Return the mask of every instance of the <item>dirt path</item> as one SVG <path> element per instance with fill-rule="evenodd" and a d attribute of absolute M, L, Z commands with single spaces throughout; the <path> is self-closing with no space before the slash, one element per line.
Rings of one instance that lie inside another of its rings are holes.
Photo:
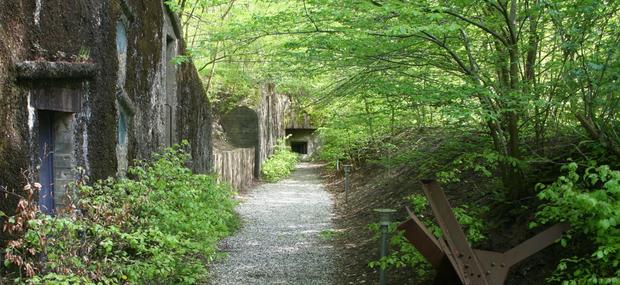
<path fill-rule="evenodd" d="M 327 238 L 333 227 L 332 221 L 333 211 L 332 197 L 324 188 L 320 179 L 318 165 L 301 163 L 291 177 L 278 183 L 262 185 L 245 195 L 237 209 L 243 221 L 244 225 L 235 236 L 225 239 L 220 247 L 230 255 L 221 263 L 214 265 L 209 284 L 335 284 L 335 267 L 337 254 L 331 243 Z"/>

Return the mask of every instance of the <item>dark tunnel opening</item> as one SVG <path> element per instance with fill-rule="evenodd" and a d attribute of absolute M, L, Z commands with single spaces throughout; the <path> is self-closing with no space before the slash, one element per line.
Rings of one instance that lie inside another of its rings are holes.
<path fill-rule="evenodd" d="M 291 150 L 296 153 L 303 154 L 308 154 L 308 142 L 291 142 Z"/>

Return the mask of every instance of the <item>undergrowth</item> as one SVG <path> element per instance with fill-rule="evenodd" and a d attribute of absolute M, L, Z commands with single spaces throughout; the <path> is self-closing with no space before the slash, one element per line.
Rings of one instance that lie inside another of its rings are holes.
<path fill-rule="evenodd" d="M 37 206 L 35 198 L 40 187 L 39 183 L 30 183 L 24 188 L 26 196 L 21 198 L 15 216 L 9 217 L 3 230 L 15 238 L 9 242 L 5 252 L 4 264 L 13 273 L 15 284 L 195 284 L 207 276 L 206 263 L 217 257 L 216 244 L 222 238 L 230 234 L 239 225 L 234 210 L 233 189 L 227 185 L 218 183 L 214 176 L 195 174 L 183 165 L 190 158 L 180 145 L 154 156 L 154 162 L 140 162 L 128 171 L 130 179 L 109 178 L 95 183 L 91 186 L 79 181 L 73 186 L 79 199 L 71 202 L 69 208 L 53 217 L 43 214 Z"/>
<path fill-rule="evenodd" d="M 285 144 L 284 140 L 279 140 L 275 148 L 274 152 L 263 164 L 261 168 L 262 176 L 265 181 L 270 182 L 276 182 L 281 180 L 285 178 L 290 175 L 295 168 L 297 164 L 299 159 L 298 155 L 290 150 Z"/>
<path fill-rule="evenodd" d="M 565 175 L 561 176 L 552 185 L 539 185 L 540 192 L 537 196 L 548 204 L 543 205 L 537 215 L 539 220 L 530 226 L 535 226 L 540 223 L 570 222 L 571 229 L 561 242 L 565 246 L 570 243 L 579 242 L 592 245 L 593 249 L 584 255 L 578 254 L 562 260 L 549 280 L 568 285 L 577 284 L 620 284 L 620 171 L 612 170 L 608 165 L 598 166 L 593 164 L 583 170 L 579 169 L 578 164 L 573 162 L 564 166 Z"/>

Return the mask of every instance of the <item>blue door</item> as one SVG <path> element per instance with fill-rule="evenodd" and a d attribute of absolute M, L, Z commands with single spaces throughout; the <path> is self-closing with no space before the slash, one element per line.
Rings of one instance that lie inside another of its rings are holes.
<path fill-rule="evenodd" d="M 51 215 L 54 211 L 54 175 L 53 166 L 54 148 L 53 125 L 53 112 L 49 111 L 38 111 L 39 125 L 39 157 L 41 164 L 39 172 L 40 178 L 40 183 L 42 187 L 39 194 L 39 202 L 42 212 Z"/>

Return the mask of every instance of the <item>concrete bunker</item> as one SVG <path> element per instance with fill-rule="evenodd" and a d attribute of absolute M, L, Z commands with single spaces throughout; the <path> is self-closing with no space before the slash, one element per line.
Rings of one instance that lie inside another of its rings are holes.
<path fill-rule="evenodd" d="M 247 161 L 254 160 L 250 165 L 254 166 L 251 172 L 255 178 L 260 176 L 260 142 L 259 138 L 260 132 L 259 117 L 257 112 L 249 107 L 241 106 L 242 107 L 237 107 L 222 116 L 220 122 L 228 143 L 232 146 L 238 148 L 253 149 L 252 159 L 239 157 L 239 159 Z M 250 175 L 245 174 L 243 180 L 250 180 Z M 243 156 L 247 156 L 246 152 Z"/>
<path fill-rule="evenodd" d="M 258 113 L 249 107 L 237 107 L 224 115 L 221 120 L 222 127 L 226 135 L 228 142 L 235 147 L 246 148 L 256 147 L 258 145 L 259 133 Z"/>
<path fill-rule="evenodd" d="M 287 128 L 286 131 L 287 141 L 287 145 L 292 149 L 290 150 L 294 152 L 299 154 L 302 160 L 310 159 L 316 150 L 319 144 L 317 136 L 315 134 L 316 129 L 312 128 Z"/>
<path fill-rule="evenodd" d="M 0 144 L 0 188 L 19 191 L 26 179 L 20 174 L 27 169 L 30 181 L 45 182 L 40 200 L 49 214 L 58 209 L 64 201 L 66 182 L 73 181 L 83 173 L 94 181 L 116 175 L 123 176 L 134 159 L 148 160 L 165 145 L 185 139 L 189 141 L 194 171 L 204 173 L 210 171 L 212 162 L 211 117 L 208 100 L 196 69 L 190 61 L 175 65 L 173 59 L 185 50 L 178 15 L 162 2 L 152 1 L 114 0 L 110 1 L 88 1 L 77 5 L 64 1 L 40 5 L 22 3 L 18 1 L 0 1 L 0 12 L 8 22 L 0 24 L 5 40 L 0 46 L 0 93 L 5 105 L 0 112 L 3 120 L 0 132 L 4 138 Z M 14 196 L 1 203 L 0 210 L 11 215 L 18 201 Z M 34 12 L 36 25 L 31 23 Z"/>

